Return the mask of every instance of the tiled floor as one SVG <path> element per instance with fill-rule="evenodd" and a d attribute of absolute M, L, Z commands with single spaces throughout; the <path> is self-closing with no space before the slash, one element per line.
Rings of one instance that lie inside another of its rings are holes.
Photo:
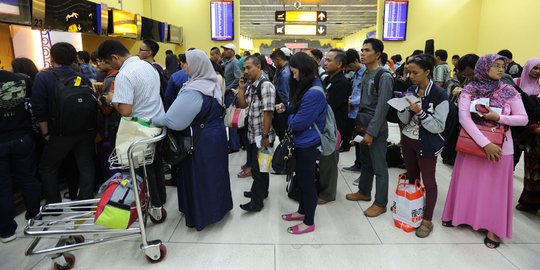
<path fill-rule="evenodd" d="M 338 184 L 338 201 L 317 208 L 316 217 L 317 230 L 310 234 L 297 236 L 289 235 L 285 230 L 291 223 L 282 221 L 279 214 L 295 211 L 297 204 L 286 197 L 284 177 L 271 175 L 270 196 L 266 201 L 264 210 L 255 214 L 246 213 L 237 206 L 247 201 L 241 194 L 251 186 L 251 179 L 237 179 L 236 174 L 245 157 L 245 151 L 230 155 L 230 169 L 234 208 L 220 223 L 212 225 L 200 232 L 185 227 L 183 217 L 177 210 L 176 189 L 168 187 L 169 200 L 166 206 L 169 216 L 165 224 L 149 225 L 149 239 L 160 239 L 166 243 L 168 254 L 164 261 L 152 265 L 147 263 L 139 248 L 139 241 L 133 240 L 107 245 L 94 246 L 73 252 L 77 259 L 75 269 L 256 269 L 437 269 L 540 269 L 540 217 L 514 211 L 514 235 L 496 250 L 487 249 L 483 244 L 483 235 L 466 228 L 447 228 L 440 226 L 441 213 L 446 197 L 452 168 L 439 162 L 437 169 L 439 196 L 434 219 L 436 223 L 432 235 L 424 239 L 419 239 L 412 233 L 406 233 L 394 227 L 390 211 L 378 218 L 367 219 L 361 212 L 371 204 L 367 202 L 355 203 L 344 200 L 345 194 L 357 189 L 351 182 L 359 175 L 352 173 L 340 173 Z M 52 262 L 45 256 L 24 257 L 24 251 L 32 240 L 22 235 L 23 216 L 19 216 L 19 238 L 13 242 L 0 245 L 0 269 L 52 269 Z M 514 197 L 518 197 L 521 191 L 523 171 L 521 164 L 515 174 Z M 352 164 L 355 154 L 351 152 L 341 154 L 339 168 Z M 392 168 L 390 172 L 390 200 L 398 176 L 403 170 Z M 397 141 L 398 132 L 394 126 L 390 140 Z M 47 239 L 47 243 L 54 243 L 54 239 Z"/>

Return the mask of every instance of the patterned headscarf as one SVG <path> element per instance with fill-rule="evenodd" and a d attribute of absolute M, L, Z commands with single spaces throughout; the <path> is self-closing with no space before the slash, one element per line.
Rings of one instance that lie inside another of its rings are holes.
<path fill-rule="evenodd" d="M 490 78 L 488 74 L 491 67 L 498 60 L 503 60 L 505 64 L 508 64 L 508 59 L 503 56 L 494 54 L 488 54 L 481 57 L 478 61 L 475 67 L 473 81 L 466 86 L 463 91 L 464 92 L 471 95 L 474 99 L 481 98 L 490 98 L 490 106 L 504 108 L 504 106 L 510 98 L 514 97 L 518 92 L 512 87 L 507 85 L 498 95 L 492 95 L 495 91 L 502 88 L 505 84 L 501 81 Z"/>
<path fill-rule="evenodd" d="M 540 84 L 538 80 L 538 78 L 534 79 L 530 77 L 530 71 L 536 66 L 540 64 L 540 58 L 532 58 L 527 61 L 523 68 L 523 70 L 520 81 L 520 86 L 523 91 L 529 95 L 534 95 L 536 96 L 540 94 Z"/>

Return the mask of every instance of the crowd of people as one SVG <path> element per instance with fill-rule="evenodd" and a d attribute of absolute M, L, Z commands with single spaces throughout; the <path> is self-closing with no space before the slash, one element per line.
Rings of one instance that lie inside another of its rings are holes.
<path fill-rule="evenodd" d="M 39 71 L 29 58 L 16 58 L 12 64 L 13 72 L 0 69 L 1 102 L 0 130 L 0 235 L 3 243 L 14 240 L 16 227 L 12 182 L 17 184 L 24 200 L 27 219 L 33 218 L 40 210 L 43 198 L 46 204 L 60 202 L 64 199 L 79 200 L 94 198 L 98 186 L 117 171 L 109 169 L 108 158 L 114 149 L 121 117 L 137 117 L 185 136 L 193 136 L 193 152 L 174 167 L 163 163 L 162 142 L 157 144 L 154 163 L 147 167 L 148 189 L 153 207 L 161 208 L 166 202 L 165 175 L 169 170 L 178 193 L 179 210 L 184 213 L 186 226 L 200 230 L 221 220 L 233 207 L 229 171 L 228 155 L 245 149 L 246 161 L 236 176 L 253 178 L 251 189 L 242 193 L 249 201 L 239 206 L 243 211 L 260 212 L 269 193 L 269 171 L 259 164 L 259 154 L 291 135 L 296 163 L 294 170 L 299 205 L 296 211 L 280 215 L 283 220 L 300 222 L 286 230 L 293 235 L 314 232 L 316 207 L 336 200 L 339 154 L 355 149 L 355 163 L 341 170 L 361 173 L 354 183 L 359 190 L 345 196 L 348 201 L 372 201 L 373 181 L 375 191 L 372 205 L 364 211 L 365 216 L 373 218 L 385 213 L 388 206 L 389 176 L 387 158 L 388 122 L 393 111 L 387 102 L 398 94 L 417 98 L 406 109 L 395 112 L 401 135 L 401 151 L 408 181 L 424 183 L 426 199 L 422 223 L 416 230 L 416 237 L 428 237 L 434 228 L 433 214 L 438 195 L 436 165 L 438 157 L 454 166 L 441 224 L 448 227 L 470 225 L 473 229 L 486 231 L 485 246 L 497 249 L 502 239 L 512 237 L 513 171 L 523 152 L 525 159 L 524 188 L 516 208 L 522 211 L 540 213 L 540 118 L 538 106 L 540 91 L 540 58 L 529 59 L 523 68 L 512 60 L 511 52 L 506 50 L 480 57 L 474 54 L 452 56 L 453 70 L 447 63 L 447 50 L 437 50 L 431 55 L 418 50 L 404 60 L 399 54 L 388 57 L 381 40 L 370 38 L 365 40 L 360 51 L 333 49 L 325 53 L 317 49 L 293 53 L 289 48 L 278 48 L 269 56 L 247 52 L 240 56 L 234 43 L 212 48 L 209 53 L 193 48 L 179 55 L 167 50 L 165 67 L 155 60 L 160 45 L 151 39 L 142 41 L 137 55 L 132 55 L 120 41 L 106 40 L 93 52 L 77 51 L 70 43 L 55 43 L 50 50 L 52 67 Z M 321 132 L 329 122 L 335 124 L 340 136 L 339 147 L 329 155 L 321 155 Z M 246 111 L 244 128 L 226 128 L 224 121 L 225 109 L 231 105 Z M 505 140 L 501 144 L 491 141 L 481 130 L 482 126 L 503 130 Z M 456 151 L 456 145 L 460 145 L 460 131 L 472 140 L 469 151 Z M 59 182 L 67 178 L 68 191 L 62 196 Z M 326 120 L 332 110 L 335 119 Z"/>

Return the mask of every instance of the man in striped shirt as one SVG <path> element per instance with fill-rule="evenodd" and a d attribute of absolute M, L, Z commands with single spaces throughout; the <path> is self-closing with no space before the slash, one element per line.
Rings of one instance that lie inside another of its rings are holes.
<path fill-rule="evenodd" d="M 114 68 L 120 70 L 115 80 L 115 91 L 107 96 L 107 102 L 112 102 L 115 109 L 123 116 L 135 116 L 141 119 L 150 120 L 159 115 L 164 113 L 164 109 L 160 94 L 160 79 L 157 71 L 152 65 L 136 56 L 131 56 L 128 50 L 121 42 L 114 40 L 106 40 L 98 48 L 99 59 Z M 153 164 L 148 166 L 147 165 L 149 190 L 153 207 L 160 207 L 165 203 L 166 197 L 162 161 L 160 152 L 156 151 Z"/>

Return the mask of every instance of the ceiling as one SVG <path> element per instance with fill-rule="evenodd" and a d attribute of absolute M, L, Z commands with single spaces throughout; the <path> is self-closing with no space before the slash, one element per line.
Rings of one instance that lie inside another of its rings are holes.
<path fill-rule="evenodd" d="M 301 6 L 299 10 L 318 10 L 327 12 L 327 22 L 319 23 L 327 26 L 327 35 L 312 38 L 342 38 L 352 34 L 362 29 L 370 27 L 376 24 L 377 6 L 377 0 L 304 0 L 300 1 L 288 0 L 240 0 L 240 34 L 253 39 L 271 39 L 294 38 L 306 38 L 306 36 L 280 36 L 274 34 L 274 26 L 281 23 L 275 22 L 275 11 L 290 10 L 298 10 L 292 5 L 296 2 L 300 2 Z"/>

